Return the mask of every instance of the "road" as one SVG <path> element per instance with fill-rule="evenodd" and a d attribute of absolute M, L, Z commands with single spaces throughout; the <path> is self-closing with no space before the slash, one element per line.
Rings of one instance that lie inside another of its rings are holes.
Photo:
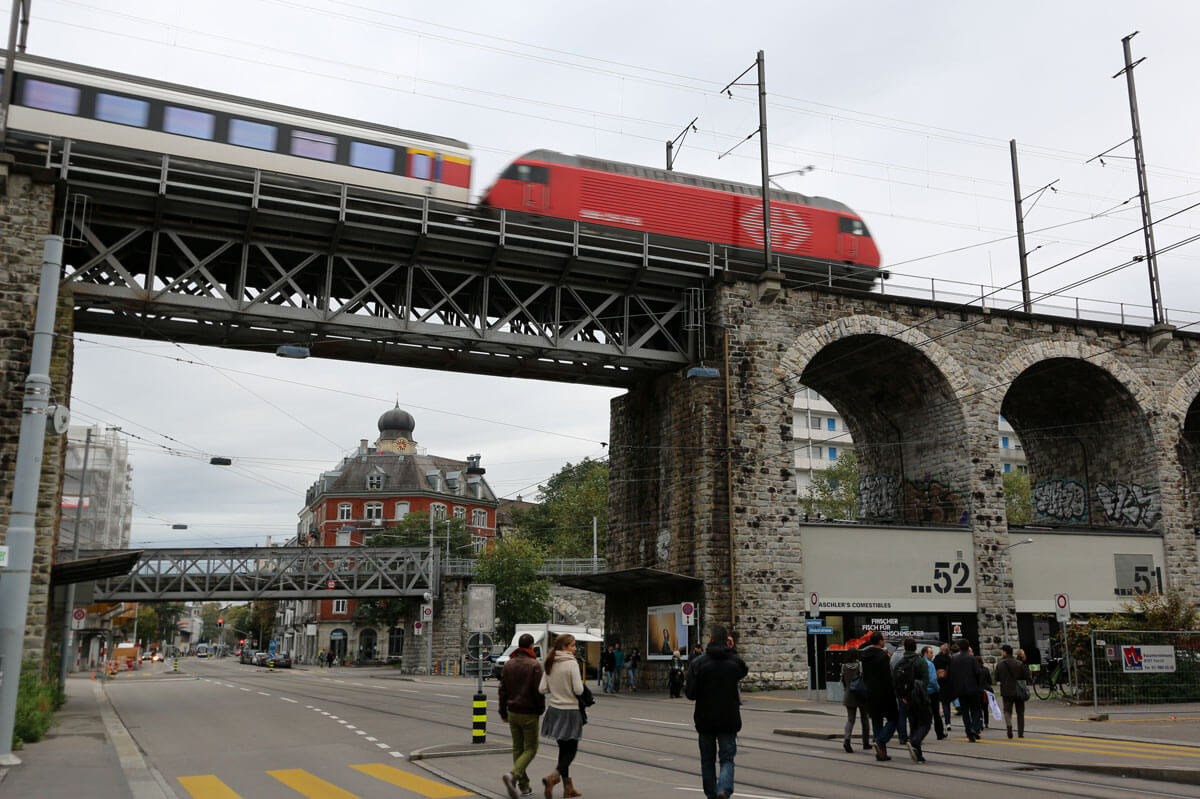
<path fill-rule="evenodd" d="M 512 762 L 507 752 L 491 750 L 509 745 L 507 730 L 495 714 L 495 683 L 484 683 L 489 699 L 488 740 L 485 746 L 471 746 L 471 703 L 475 681 L 449 678 L 402 678 L 387 669 L 295 669 L 272 672 L 228 659 L 182 661 L 183 676 L 170 675 L 170 664 L 155 664 L 141 673 L 123 674 L 105 687 L 110 700 L 150 765 L 179 797 L 198 799 L 339 799 L 409 796 L 504 796 L 500 776 Z M 1130 797 L 1200 797 L 1200 785 L 1112 776 L 1051 766 L 1056 762 L 1131 762 L 1167 768 L 1200 767 L 1200 748 L 1031 733 L 1025 741 L 1007 741 L 995 726 L 978 745 L 959 737 L 926 744 L 927 766 L 910 762 L 903 747 L 893 747 L 891 763 L 877 764 L 867 752 L 843 753 L 840 739 L 786 736 L 780 729 L 814 726 L 802 693 L 746 694 L 737 761 L 737 796 L 752 799 L 783 797 L 922 797 L 967 794 L 973 797 Z M 627 797 L 701 797 L 690 702 L 658 694 L 597 696 L 572 774 L 584 795 Z M 539 776 L 553 769 L 555 746 L 545 740 L 530 773 Z M 455 745 L 466 754 L 410 760 L 409 755 L 423 750 L 442 755 Z M 818 719 L 829 730 L 836 718 Z"/>

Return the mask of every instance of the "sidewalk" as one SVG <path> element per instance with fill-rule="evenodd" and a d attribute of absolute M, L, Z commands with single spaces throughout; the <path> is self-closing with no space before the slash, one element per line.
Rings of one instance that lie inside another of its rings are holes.
<path fill-rule="evenodd" d="M 0 768 L 0 795 L 7 797 L 37 797 L 41 799 L 77 799 L 88 796 L 117 797 L 135 799 L 167 799 L 175 794 L 163 790 L 158 777 L 146 765 L 137 747 L 104 694 L 101 682 L 91 680 L 90 673 L 69 676 L 66 684 L 67 704 L 56 714 L 53 726 L 42 741 L 26 745 L 14 754 L 22 761 L 20 765 Z"/>

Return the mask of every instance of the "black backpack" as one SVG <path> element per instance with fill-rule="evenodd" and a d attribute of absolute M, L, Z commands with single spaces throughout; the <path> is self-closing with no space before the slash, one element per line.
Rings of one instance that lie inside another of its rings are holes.
<path fill-rule="evenodd" d="M 893 674 L 893 680 L 895 695 L 899 698 L 907 698 L 912 695 L 916 680 L 914 665 L 916 658 L 906 657 L 897 664 Z"/>

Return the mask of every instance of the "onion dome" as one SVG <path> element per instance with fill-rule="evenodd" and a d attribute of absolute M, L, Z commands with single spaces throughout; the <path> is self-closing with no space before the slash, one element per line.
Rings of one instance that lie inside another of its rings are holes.
<path fill-rule="evenodd" d="M 378 428 L 380 432 L 380 438 L 384 440 L 394 440 L 400 438 L 411 440 L 415 424 L 413 417 L 407 412 L 399 408 L 397 403 L 396 407 L 384 413 L 378 420 Z"/>

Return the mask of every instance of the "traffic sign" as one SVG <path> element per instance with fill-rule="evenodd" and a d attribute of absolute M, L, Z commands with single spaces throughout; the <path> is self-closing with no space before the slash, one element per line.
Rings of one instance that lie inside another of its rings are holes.
<path fill-rule="evenodd" d="M 336 589 L 337 585 L 336 581 L 331 579 L 327 581 L 327 589 L 331 590 Z"/>
<path fill-rule="evenodd" d="M 1060 622 L 1067 622 L 1070 618 L 1070 613 L 1069 596 L 1064 593 L 1059 593 L 1054 596 L 1054 601 L 1056 620 Z"/>
<path fill-rule="evenodd" d="M 476 632 L 468 636 L 467 644 L 468 656 L 474 656 L 481 660 L 487 660 L 493 643 L 491 635 L 485 632 Z"/>
<path fill-rule="evenodd" d="M 414 635 L 422 635 L 423 631 L 423 623 L 420 621 L 414 621 Z"/>
<path fill-rule="evenodd" d="M 8 566 L 9 547 L 6 545 L 0 545 L 0 570 Z"/>
<path fill-rule="evenodd" d="M 433 609 L 431 604 L 421 604 L 421 620 L 427 622 L 432 620 L 433 616 Z"/>
<path fill-rule="evenodd" d="M 75 630 L 80 630 L 84 629 L 85 621 L 87 613 L 85 609 L 81 608 L 73 609 L 70 629 Z"/>
<path fill-rule="evenodd" d="M 832 627 L 824 626 L 812 627 L 808 629 L 808 633 L 814 635 L 831 635 L 834 631 Z"/>
<path fill-rule="evenodd" d="M 820 607 L 819 592 L 813 591 L 809 593 L 808 602 L 808 614 L 812 617 L 816 617 L 820 615 Z"/>
<path fill-rule="evenodd" d="M 681 604 L 681 609 L 685 626 L 693 626 L 695 622 L 695 612 L 696 608 L 693 602 L 686 601 Z"/>
<path fill-rule="evenodd" d="M 811 629 L 811 628 L 824 626 L 824 622 L 823 619 L 817 618 L 806 619 L 806 626 Z"/>

